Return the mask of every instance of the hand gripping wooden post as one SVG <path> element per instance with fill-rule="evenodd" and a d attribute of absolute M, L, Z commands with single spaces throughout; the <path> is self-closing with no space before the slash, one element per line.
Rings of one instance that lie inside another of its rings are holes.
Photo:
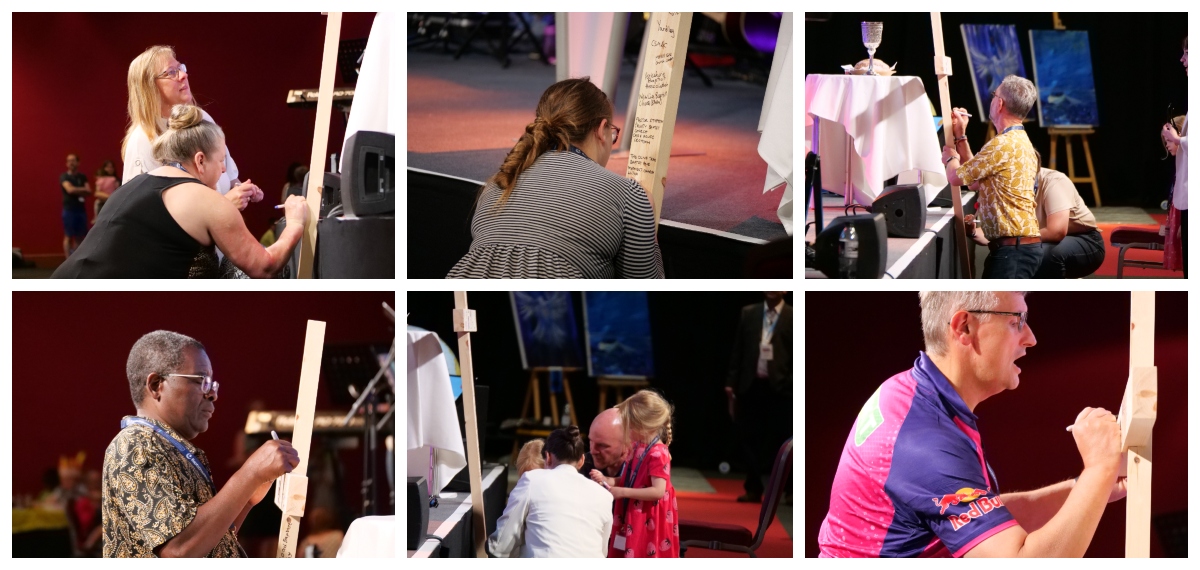
<path fill-rule="evenodd" d="M 638 98 L 627 167 L 626 177 L 636 179 L 648 193 L 654 209 L 655 223 L 659 220 L 664 189 L 668 170 L 673 133 L 684 70 L 692 16 L 691 12 L 654 12 L 647 23 L 650 33 L 643 57 L 642 75 L 639 82 Z"/>
<path fill-rule="evenodd" d="M 1157 370 L 1154 364 L 1155 295 L 1154 291 L 1133 291 L 1131 295 L 1130 336 L 1130 374 L 1124 393 L 1118 418 L 1122 433 L 1122 451 L 1125 456 L 1123 466 L 1127 474 L 1126 557 L 1149 557 L 1151 509 L 1152 430 L 1156 419 L 1157 397 Z"/>
<path fill-rule="evenodd" d="M 950 118 L 953 112 L 950 100 L 948 78 L 952 73 L 951 59 L 945 56 L 940 12 L 931 12 L 931 18 L 935 57 L 935 72 L 938 78 L 945 145 L 954 145 L 954 136 Z M 953 186 L 950 192 L 952 199 L 955 219 L 954 223 L 957 248 L 959 252 L 959 262 L 965 278 L 971 278 L 973 274 L 971 267 L 965 228 L 965 223 L 960 187 Z"/>
<path fill-rule="evenodd" d="M 321 205 L 325 167 L 325 155 L 328 143 L 333 90 L 340 33 L 341 12 L 329 12 L 328 16 L 322 60 L 316 119 L 309 172 L 309 186 L 306 194 L 306 198 L 309 214 L 300 243 L 300 256 L 297 271 L 297 278 L 308 279 L 312 277 L 318 221 Z"/>
<path fill-rule="evenodd" d="M 455 291 L 455 307 L 453 314 L 454 329 L 457 334 L 461 368 L 464 424 L 468 446 L 467 454 L 471 494 L 475 553 L 477 558 L 487 558 L 484 542 L 486 538 L 486 532 L 482 494 L 480 452 L 477 423 L 470 333 L 477 330 L 476 315 L 474 310 L 468 309 L 466 291 Z"/>
<path fill-rule="evenodd" d="M 277 548 L 277 558 L 295 558 L 301 519 L 304 513 L 307 493 L 307 470 L 309 463 L 311 442 L 326 323 L 321 321 L 308 320 L 305 339 L 295 420 L 291 442 L 299 457 L 299 463 L 293 470 L 277 479 L 276 486 L 275 502 L 282 512 L 280 532 Z"/>

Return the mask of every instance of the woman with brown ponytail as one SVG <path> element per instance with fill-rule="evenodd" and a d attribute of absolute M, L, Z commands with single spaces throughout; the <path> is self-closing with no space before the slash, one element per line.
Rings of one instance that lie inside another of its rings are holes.
<path fill-rule="evenodd" d="M 473 241 L 470 250 L 452 269 L 447 278 L 663 278 L 661 255 L 656 239 L 653 209 L 646 191 L 636 182 L 605 169 L 612 147 L 619 138 L 619 128 L 612 125 L 613 105 L 599 88 L 586 77 L 558 82 L 543 92 L 534 117 L 495 175 L 480 189 L 472 224 Z"/>

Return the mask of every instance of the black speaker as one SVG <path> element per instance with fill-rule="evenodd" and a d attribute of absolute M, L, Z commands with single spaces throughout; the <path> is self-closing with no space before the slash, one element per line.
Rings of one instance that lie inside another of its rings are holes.
<path fill-rule="evenodd" d="M 429 515 L 429 498 L 425 476 L 407 477 L 408 496 L 407 543 L 407 550 L 415 550 L 419 548 L 428 531 Z"/>
<path fill-rule="evenodd" d="M 847 226 L 853 226 L 858 242 L 856 270 L 854 278 L 879 279 L 884 275 L 887 259 L 887 233 L 883 215 L 879 213 L 837 217 L 817 236 L 814 248 L 816 260 L 815 267 L 830 278 L 837 278 L 840 274 L 840 235 Z"/>
<path fill-rule="evenodd" d="M 324 219 L 334 207 L 341 203 L 341 175 L 323 171 L 322 196 L 319 219 Z M 307 191 L 309 187 L 311 172 L 304 175 L 302 197 L 306 197 Z M 298 248 L 296 256 L 298 260 Z"/>
<path fill-rule="evenodd" d="M 886 187 L 884 192 L 880 194 L 872 204 L 871 212 L 884 215 L 888 237 L 918 238 L 925 229 L 927 209 L 922 188 L 918 185 L 898 185 Z"/>
<path fill-rule="evenodd" d="M 344 148 L 342 179 L 342 201 L 346 216 L 361 216 L 391 214 L 395 212 L 395 134 L 369 131 L 359 131 L 347 138 Z"/>

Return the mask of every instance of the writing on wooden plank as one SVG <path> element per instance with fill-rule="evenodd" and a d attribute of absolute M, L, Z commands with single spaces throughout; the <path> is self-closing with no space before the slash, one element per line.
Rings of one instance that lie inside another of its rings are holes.
<path fill-rule="evenodd" d="M 637 104 L 626 175 L 638 181 L 650 196 L 654 208 L 656 223 L 659 217 L 672 140 L 691 22 L 691 12 L 655 12 L 649 17 L 650 35 L 643 58 L 643 67 L 637 97 Z"/>

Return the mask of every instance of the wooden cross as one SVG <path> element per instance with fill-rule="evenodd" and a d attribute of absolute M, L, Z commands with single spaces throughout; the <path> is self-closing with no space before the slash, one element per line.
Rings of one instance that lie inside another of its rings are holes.
<path fill-rule="evenodd" d="M 332 98 L 340 33 L 341 12 L 329 12 L 327 22 L 317 105 L 317 112 L 309 172 L 309 185 L 306 195 L 306 201 L 309 211 L 308 219 L 301 237 L 299 262 L 297 270 L 297 278 L 308 279 L 312 277 L 318 221 L 321 206 L 325 168 L 325 153 L 327 149 L 332 105 Z"/>
<path fill-rule="evenodd" d="M 1130 335 L 1130 371 L 1118 418 L 1122 434 L 1122 453 L 1126 455 L 1122 470 L 1127 474 L 1126 489 L 1126 557 L 1149 557 L 1151 510 L 1152 430 L 1156 419 L 1157 397 L 1157 370 L 1154 364 L 1155 295 L 1154 291 L 1132 291 L 1131 296 Z"/>
<path fill-rule="evenodd" d="M 476 315 L 474 310 L 468 309 L 466 291 L 455 291 L 455 307 L 453 314 L 454 329 L 457 334 L 462 377 L 463 414 L 468 446 L 467 455 L 471 494 L 475 554 L 477 558 L 488 558 L 485 548 L 486 532 L 482 491 L 480 456 L 476 412 L 473 367 L 470 333 L 477 330 Z"/>
<path fill-rule="evenodd" d="M 308 320 L 303 355 L 295 419 L 291 442 L 299 457 L 299 463 L 293 470 L 277 479 L 276 486 L 275 502 L 282 512 L 281 524 L 277 550 L 277 558 L 295 558 L 301 519 L 304 513 L 308 485 L 307 471 L 309 463 L 311 442 L 326 323 L 321 321 Z"/>
<path fill-rule="evenodd" d="M 638 100 L 629 153 L 626 176 L 637 180 L 647 192 L 653 206 L 656 225 L 660 216 L 662 199 L 669 165 L 670 153 L 681 85 L 683 78 L 692 17 L 691 12 L 653 12 L 647 24 L 650 31 L 644 54 L 639 89 L 636 95 Z"/>
<path fill-rule="evenodd" d="M 935 69 L 938 79 L 942 115 L 943 119 L 942 128 L 946 145 L 954 145 L 954 137 L 950 119 L 953 113 L 950 101 L 948 78 L 952 73 L 951 59 L 945 56 L 940 12 L 931 12 L 931 18 L 935 57 Z M 960 187 L 951 187 L 950 193 L 952 198 L 955 219 L 954 224 L 957 248 L 959 252 L 959 261 L 965 278 L 970 278 L 972 274 L 966 236 L 964 215 Z"/>

